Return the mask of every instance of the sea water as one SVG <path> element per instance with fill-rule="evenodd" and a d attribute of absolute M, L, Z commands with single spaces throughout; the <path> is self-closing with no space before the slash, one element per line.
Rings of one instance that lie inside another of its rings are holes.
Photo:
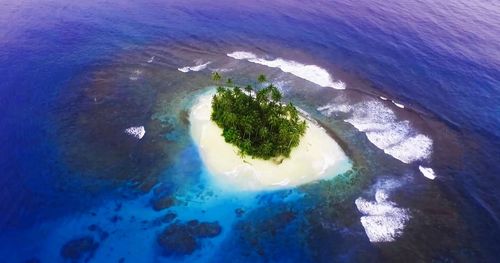
<path fill-rule="evenodd" d="M 104 262 L 218 262 L 229 261 L 252 262 L 411 261 L 494 261 L 499 243 L 499 148 L 500 108 L 499 4 L 493 1 L 414 2 L 400 1 L 318 1 L 306 4 L 300 1 L 155 1 L 49 1 L 3 1 L 0 10 L 0 258 L 5 262 L 65 262 L 69 250 L 75 261 Z M 241 84 L 254 83 L 257 75 L 263 73 L 284 92 L 284 100 L 293 102 L 329 131 L 353 162 L 352 171 L 292 189 L 239 194 L 225 192 L 212 182 L 189 135 L 189 106 L 196 94 L 210 83 L 210 72 L 217 71 Z M 194 252 L 179 255 L 160 245 L 158 237 L 172 226 L 186 226 L 191 221 L 216 222 L 222 229 L 215 237 L 197 237 Z"/>

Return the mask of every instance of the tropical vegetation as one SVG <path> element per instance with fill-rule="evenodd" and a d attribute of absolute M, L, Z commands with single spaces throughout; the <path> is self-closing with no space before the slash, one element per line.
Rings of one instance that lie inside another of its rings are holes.
<path fill-rule="evenodd" d="M 227 79 L 222 86 L 222 76 L 215 71 L 211 77 L 218 85 L 217 91 L 212 100 L 212 110 L 211 119 L 223 130 L 222 134 L 226 142 L 233 144 L 239 148 L 241 156 L 249 156 L 267 160 L 273 158 L 285 158 L 289 157 L 292 149 L 298 145 L 307 128 L 306 121 L 300 118 L 297 108 L 291 103 L 285 104 L 281 102 L 282 94 L 273 84 L 266 84 L 266 78 L 263 74 L 257 78 L 259 85 L 255 88 L 250 85 L 241 88 L 233 84 L 232 79 Z"/>

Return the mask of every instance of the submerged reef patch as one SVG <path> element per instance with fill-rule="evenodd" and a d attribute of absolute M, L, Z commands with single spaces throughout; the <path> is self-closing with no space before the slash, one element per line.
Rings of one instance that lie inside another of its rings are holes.
<path fill-rule="evenodd" d="M 163 248 L 165 255 L 187 255 L 192 253 L 201 246 L 201 239 L 208 238 L 212 238 L 218 236 L 222 231 L 222 229 L 218 222 L 200 222 L 197 220 L 192 220 L 185 223 L 175 223 L 169 226 L 159 235 L 157 240 L 159 245 Z"/>
<path fill-rule="evenodd" d="M 65 259 L 73 260 L 74 261 L 82 259 L 86 262 L 90 260 L 99 246 L 99 243 L 95 241 L 93 237 L 89 236 L 83 237 L 71 240 L 64 244 L 60 252 L 61 256 Z"/>

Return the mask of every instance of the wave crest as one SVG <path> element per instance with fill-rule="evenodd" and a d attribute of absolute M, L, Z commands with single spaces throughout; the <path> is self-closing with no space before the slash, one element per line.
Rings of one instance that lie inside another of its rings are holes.
<path fill-rule="evenodd" d="M 250 62 L 262 65 L 273 68 L 278 68 L 284 72 L 292 74 L 298 77 L 324 87 L 330 87 L 336 89 L 345 89 L 346 87 L 345 83 L 341 81 L 334 81 L 328 71 L 316 65 L 308 65 L 304 64 L 291 60 L 287 60 L 280 58 L 278 58 L 271 60 L 259 57 L 251 52 L 241 51 L 235 51 L 237 52 L 228 53 L 227 56 L 239 60 L 246 60 Z"/>

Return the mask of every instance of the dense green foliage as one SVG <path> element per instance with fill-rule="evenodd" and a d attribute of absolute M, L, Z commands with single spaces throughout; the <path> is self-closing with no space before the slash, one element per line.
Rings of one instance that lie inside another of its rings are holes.
<path fill-rule="evenodd" d="M 305 133 L 307 126 L 305 121 L 299 118 L 298 110 L 290 103 L 285 105 L 281 103 L 282 95 L 276 87 L 271 84 L 256 90 L 250 85 L 247 86 L 243 89 L 237 86 L 232 86 L 233 81 L 229 78 L 226 82 L 226 88 L 220 85 L 222 79 L 221 75 L 216 72 L 212 74 L 212 79 L 219 83 L 217 91 L 212 100 L 212 113 L 211 118 L 219 127 L 223 129 L 223 134 L 225 141 L 238 147 L 242 156 L 248 155 L 257 158 L 268 159 L 276 157 L 289 157 L 292 148 L 299 144 L 301 136 Z M 258 77 L 258 83 L 263 83 L 267 80 L 263 74 Z"/>

